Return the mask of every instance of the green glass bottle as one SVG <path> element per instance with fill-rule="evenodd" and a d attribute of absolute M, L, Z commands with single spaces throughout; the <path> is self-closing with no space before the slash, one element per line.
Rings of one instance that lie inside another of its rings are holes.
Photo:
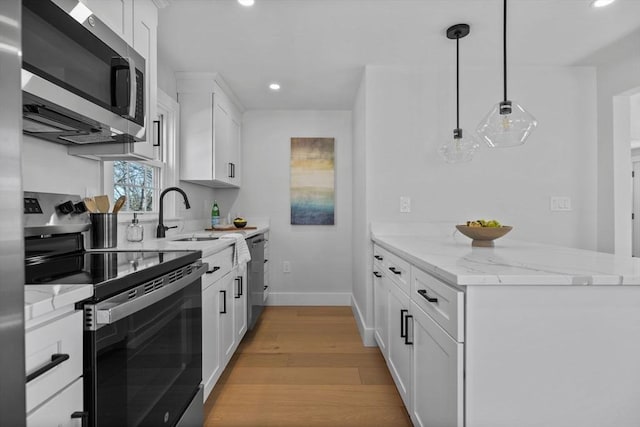
<path fill-rule="evenodd" d="M 220 211 L 216 200 L 214 200 L 211 213 L 211 224 L 212 228 L 220 223 Z"/>

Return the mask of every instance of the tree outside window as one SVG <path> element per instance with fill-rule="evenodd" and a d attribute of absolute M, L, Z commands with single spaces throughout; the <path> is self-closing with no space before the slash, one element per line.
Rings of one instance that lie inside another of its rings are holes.
<path fill-rule="evenodd" d="M 127 202 L 121 211 L 140 212 L 149 212 L 154 210 L 154 201 L 159 191 L 159 186 L 157 183 L 159 176 L 159 172 L 158 168 L 148 165 L 136 162 L 128 161 L 115 161 L 113 164 L 113 200 L 117 200 L 121 196 L 126 196 Z"/>

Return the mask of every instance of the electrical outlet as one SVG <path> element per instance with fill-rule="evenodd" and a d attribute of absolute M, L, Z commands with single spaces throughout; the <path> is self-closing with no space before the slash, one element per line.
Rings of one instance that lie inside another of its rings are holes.
<path fill-rule="evenodd" d="M 411 198 L 407 196 L 401 196 L 400 199 L 400 212 L 403 213 L 410 213 L 411 211 Z"/>
<path fill-rule="evenodd" d="M 571 202 L 571 198 L 569 197 L 552 196 L 550 199 L 550 211 L 572 211 Z"/>
<path fill-rule="evenodd" d="M 291 265 L 289 261 L 284 261 L 283 264 L 283 272 L 286 273 L 291 273 Z"/>

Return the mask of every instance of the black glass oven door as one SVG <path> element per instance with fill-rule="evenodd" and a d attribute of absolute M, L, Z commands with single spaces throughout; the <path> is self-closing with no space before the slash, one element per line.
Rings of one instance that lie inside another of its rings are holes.
<path fill-rule="evenodd" d="M 88 334 L 93 336 L 92 343 L 95 349 L 95 365 L 93 375 L 95 383 L 95 412 L 91 414 L 94 427 L 174 426 L 194 396 L 201 381 L 202 357 L 201 330 L 201 280 L 199 279 L 179 291 L 142 310 Z"/>

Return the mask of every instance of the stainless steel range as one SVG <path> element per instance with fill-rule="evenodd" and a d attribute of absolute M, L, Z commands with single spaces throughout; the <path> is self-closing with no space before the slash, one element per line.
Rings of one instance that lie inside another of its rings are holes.
<path fill-rule="evenodd" d="M 200 261 L 201 251 L 88 251 L 84 249 L 85 232 L 90 226 L 84 205 L 78 196 L 44 193 L 25 193 L 25 275 L 27 284 L 92 284 L 95 296 L 77 305 L 85 312 L 84 339 L 84 407 L 90 427 L 169 426 L 202 426 L 202 407 L 201 276 L 208 267 Z"/>

